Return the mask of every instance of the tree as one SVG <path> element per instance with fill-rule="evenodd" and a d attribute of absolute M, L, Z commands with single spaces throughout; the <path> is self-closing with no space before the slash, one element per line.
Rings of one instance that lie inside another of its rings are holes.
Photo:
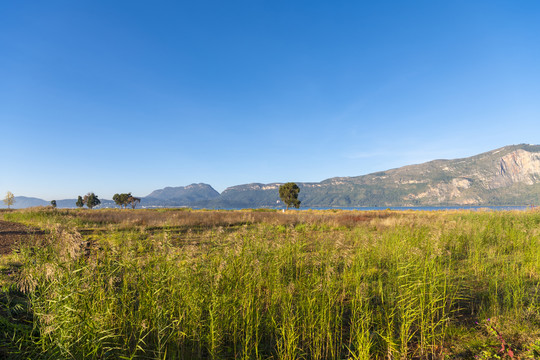
<path fill-rule="evenodd" d="M 290 206 L 294 206 L 295 208 L 299 208 L 301 201 L 298 200 L 298 196 L 300 189 L 297 184 L 292 182 L 289 182 L 284 184 L 279 187 L 279 195 L 281 199 L 286 205 L 288 210 Z"/>
<path fill-rule="evenodd" d="M 87 206 L 90 210 L 91 209 L 96 206 L 97 206 L 101 203 L 97 195 L 96 195 L 92 192 L 93 193 L 88 193 L 88 194 L 84 196 L 83 201 Z"/>
<path fill-rule="evenodd" d="M 51 206 L 54 208 L 58 207 L 57 206 L 57 204 L 56 200 L 52 200 L 51 202 Z"/>
<path fill-rule="evenodd" d="M 7 206 L 9 210 L 11 205 L 12 206 L 15 202 L 14 195 L 9 190 L 6 195 L 6 196 L 3 201 L 6 206 L 7 204 Z"/>
<path fill-rule="evenodd" d="M 136 197 L 134 197 L 130 195 L 128 198 L 128 203 L 131 205 L 132 209 L 136 209 L 135 208 L 141 201 L 141 199 Z"/>
<path fill-rule="evenodd" d="M 82 208 L 84 205 L 84 199 L 80 196 L 79 195 L 76 203 L 76 205 L 78 208 Z"/>
<path fill-rule="evenodd" d="M 127 208 L 128 204 L 129 206 L 130 204 L 133 209 L 140 203 L 141 199 L 136 197 L 132 196 L 131 192 L 129 193 L 116 194 L 112 197 L 116 204 L 122 208 Z"/>
<path fill-rule="evenodd" d="M 127 206 L 129 202 L 129 198 L 131 197 L 131 193 L 126 193 L 118 194 L 118 193 L 113 196 L 113 200 L 114 200 L 116 204 L 122 208 L 127 207 Z"/>

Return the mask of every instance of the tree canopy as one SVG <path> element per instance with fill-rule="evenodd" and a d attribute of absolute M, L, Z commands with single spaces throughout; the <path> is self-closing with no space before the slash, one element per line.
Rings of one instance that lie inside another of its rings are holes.
<path fill-rule="evenodd" d="M 113 200 L 114 200 L 116 204 L 122 208 L 126 208 L 129 204 L 134 210 L 138 203 L 139 204 L 141 200 L 142 199 L 132 196 L 131 193 L 126 193 L 118 194 L 118 193 L 113 196 Z"/>
<path fill-rule="evenodd" d="M 116 205 L 121 206 L 119 207 L 123 208 L 127 207 L 129 198 L 131 197 L 131 193 L 126 193 L 118 194 L 118 193 L 113 196 L 113 200 L 115 201 Z"/>
<path fill-rule="evenodd" d="M 76 201 L 76 205 L 78 208 L 82 208 L 84 205 L 84 198 L 83 200 L 82 196 L 78 196 L 77 203 Z"/>
<path fill-rule="evenodd" d="M 98 198 L 97 194 L 96 196 L 92 191 L 92 193 L 88 193 L 88 194 L 84 196 L 83 201 L 87 206 L 90 210 L 91 209 L 96 206 L 98 206 L 101 202 Z"/>
<path fill-rule="evenodd" d="M 289 182 L 284 184 L 279 187 L 279 195 L 281 199 L 286 205 L 288 210 L 290 206 L 294 206 L 295 208 L 299 208 L 301 201 L 298 200 L 298 196 L 300 189 L 297 184 L 292 182 Z"/>
<path fill-rule="evenodd" d="M 136 209 L 135 208 L 141 201 L 141 199 L 136 197 L 130 196 L 129 195 L 128 202 L 131 205 L 132 209 Z"/>

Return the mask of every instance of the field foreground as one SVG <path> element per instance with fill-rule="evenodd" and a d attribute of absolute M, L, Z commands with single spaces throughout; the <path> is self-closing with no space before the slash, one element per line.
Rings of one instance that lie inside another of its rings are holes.
<path fill-rule="evenodd" d="M 453 211 L 435 212 L 391 211 L 278 211 L 112 210 L 58 210 L 38 208 L 0 212 L 0 236 L 13 235 L 12 252 L 4 251 L 0 258 L 0 357 L 11 359 L 443 359 L 540 359 L 540 212 L 485 212 Z"/>

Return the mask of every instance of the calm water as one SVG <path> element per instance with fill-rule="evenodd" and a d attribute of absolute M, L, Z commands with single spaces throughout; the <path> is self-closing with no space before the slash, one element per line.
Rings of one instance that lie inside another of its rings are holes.
<path fill-rule="evenodd" d="M 521 211 L 530 209 L 532 207 L 523 205 L 521 206 L 514 206 L 506 205 L 504 206 L 435 206 L 413 207 L 396 207 L 392 206 L 374 207 L 301 207 L 297 210 L 359 210 L 363 211 L 376 210 L 387 210 L 385 209 L 398 210 L 434 211 L 457 210 L 483 211 L 487 210 L 498 211 L 508 211 L 517 210 Z M 218 208 L 225 210 L 238 210 L 245 209 L 247 208 Z M 285 208 L 283 207 L 267 208 L 268 209 L 275 209 L 280 210 Z M 295 210 L 293 207 L 291 210 Z"/>
<path fill-rule="evenodd" d="M 485 210 L 487 209 L 495 211 L 525 210 L 530 209 L 530 206 L 436 206 L 414 207 L 354 207 L 332 208 L 323 207 L 303 208 L 306 209 L 311 209 L 328 210 L 332 209 L 351 210 L 383 210 L 387 209 L 396 210 L 406 210 L 429 211 L 459 210 L 470 210 L 474 211 L 479 210 Z"/>

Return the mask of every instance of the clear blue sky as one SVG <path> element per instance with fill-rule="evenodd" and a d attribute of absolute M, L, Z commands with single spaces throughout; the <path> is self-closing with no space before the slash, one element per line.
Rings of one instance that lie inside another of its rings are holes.
<path fill-rule="evenodd" d="M 105 199 L 117 192 L 132 192 L 141 197 L 159 188 L 205 181 L 220 191 L 229 186 L 253 182 L 296 181 L 317 181 L 336 176 L 354 176 L 439 158 L 453 158 L 469 156 L 509 144 L 540 142 L 540 1 L 257 1 L 204 1 L 17 1 L 0 1 L 0 196 L 9 190 L 15 194 L 50 199 L 72 198 L 92 190 Z"/>

